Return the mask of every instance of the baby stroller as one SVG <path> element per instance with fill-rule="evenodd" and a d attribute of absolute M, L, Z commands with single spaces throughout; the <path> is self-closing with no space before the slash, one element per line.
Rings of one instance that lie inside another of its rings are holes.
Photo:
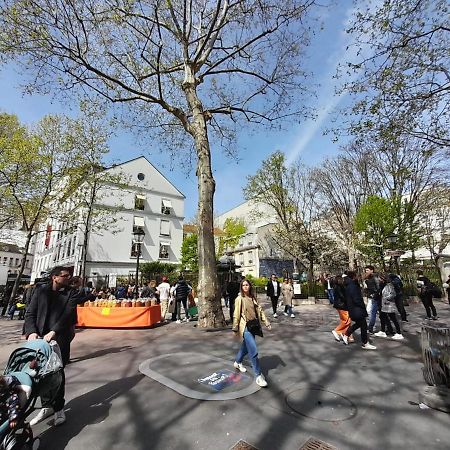
<path fill-rule="evenodd" d="M 38 397 L 44 395 L 48 398 L 54 397 L 62 380 L 62 365 L 59 347 L 55 341 L 48 342 L 42 339 L 28 341 L 21 347 L 13 351 L 9 358 L 4 374 L 16 377 L 24 394 L 20 395 L 20 411 L 15 428 L 10 428 L 8 420 L 0 425 L 0 450 L 36 450 L 39 446 L 39 439 L 33 438 L 33 432 L 26 418 L 35 410 L 34 406 Z"/>

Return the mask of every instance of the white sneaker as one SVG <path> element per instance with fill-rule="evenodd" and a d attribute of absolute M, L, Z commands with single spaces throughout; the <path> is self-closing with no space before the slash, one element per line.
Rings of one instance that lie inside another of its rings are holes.
<path fill-rule="evenodd" d="M 295 318 L 295 315 L 293 314 L 290 315 L 291 318 Z"/>
<path fill-rule="evenodd" d="M 392 338 L 394 340 L 403 340 L 404 338 L 402 334 L 397 333 L 393 335 Z"/>
<path fill-rule="evenodd" d="M 284 312 L 282 313 L 286 316 L 290 315 L 286 312 Z"/>
<path fill-rule="evenodd" d="M 54 417 L 54 425 L 57 426 L 58 426 L 66 422 L 66 418 L 64 410 L 59 410 L 61 411 L 56 411 Z"/>
<path fill-rule="evenodd" d="M 279 317 L 278 316 L 277 313 L 274 313 L 273 316 L 275 318 Z"/>
<path fill-rule="evenodd" d="M 256 384 L 257 384 L 261 387 L 267 387 L 268 383 L 267 382 L 262 374 L 260 374 L 256 379 Z"/>
<path fill-rule="evenodd" d="M 180 324 L 181 322 L 182 324 L 181 320 L 176 320 L 176 323 Z"/>
<path fill-rule="evenodd" d="M 363 349 L 370 350 L 376 350 L 376 346 L 373 345 L 369 343 L 367 343 L 364 345 L 363 343 L 362 347 Z"/>
<path fill-rule="evenodd" d="M 340 340 L 340 335 L 334 330 L 332 330 L 332 333 L 335 339 L 335 340 L 339 342 Z"/>
<path fill-rule="evenodd" d="M 385 332 L 381 331 L 378 332 L 373 334 L 375 335 L 373 336 L 387 338 L 387 334 Z"/>
<path fill-rule="evenodd" d="M 342 336 L 342 340 L 345 345 L 348 345 L 348 336 L 344 334 L 340 335 Z"/>
<path fill-rule="evenodd" d="M 33 426 L 41 422 L 52 415 L 54 412 L 55 411 L 51 408 L 41 408 L 41 409 L 37 415 L 30 421 L 30 425 Z"/>
<path fill-rule="evenodd" d="M 233 367 L 239 370 L 239 371 L 243 373 L 247 371 L 247 370 L 243 365 L 242 363 L 239 363 L 235 361 L 233 365 L 235 366 Z"/>

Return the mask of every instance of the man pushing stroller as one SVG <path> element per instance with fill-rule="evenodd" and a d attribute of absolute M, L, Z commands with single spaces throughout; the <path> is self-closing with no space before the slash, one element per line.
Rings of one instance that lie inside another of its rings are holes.
<path fill-rule="evenodd" d="M 70 343 L 74 336 L 73 325 L 74 312 L 76 307 L 78 292 L 70 288 L 71 273 L 66 267 L 57 266 L 50 272 L 50 282 L 35 287 L 25 317 L 25 335 L 29 341 L 41 338 L 48 342 L 55 340 L 59 345 L 63 367 L 68 363 L 70 356 Z M 62 425 L 66 420 L 64 409 L 65 379 L 63 370 L 61 370 L 62 381 L 54 398 L 50 399 L 41 397 L 42 408 L 36 417 L 30 421 L 31 426 L 40 422 L 54 413 L 54 425 Z"/>

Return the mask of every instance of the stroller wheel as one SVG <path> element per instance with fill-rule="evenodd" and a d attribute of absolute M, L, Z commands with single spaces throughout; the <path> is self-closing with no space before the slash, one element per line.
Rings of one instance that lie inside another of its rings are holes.
<path fill-rule="evenodd" d="M 40 440 L 41 439 L 37 438 L 32 442 L 32 446 L 31 444 L 30 450 L 38 450 L 40 446 Z"/>

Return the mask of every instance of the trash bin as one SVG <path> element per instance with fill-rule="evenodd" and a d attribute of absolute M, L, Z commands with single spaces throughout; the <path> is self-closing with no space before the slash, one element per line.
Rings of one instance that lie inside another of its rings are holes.
<path fill-rule="evenodd" d="M 423 373 L 424 378 L 427 384 L 431 386 L 445 386 L 450 389 L 450 328 L 447 324 L 440 322 L 433 322 L 422 325 L 422 352 L 424 364 Z"/>

